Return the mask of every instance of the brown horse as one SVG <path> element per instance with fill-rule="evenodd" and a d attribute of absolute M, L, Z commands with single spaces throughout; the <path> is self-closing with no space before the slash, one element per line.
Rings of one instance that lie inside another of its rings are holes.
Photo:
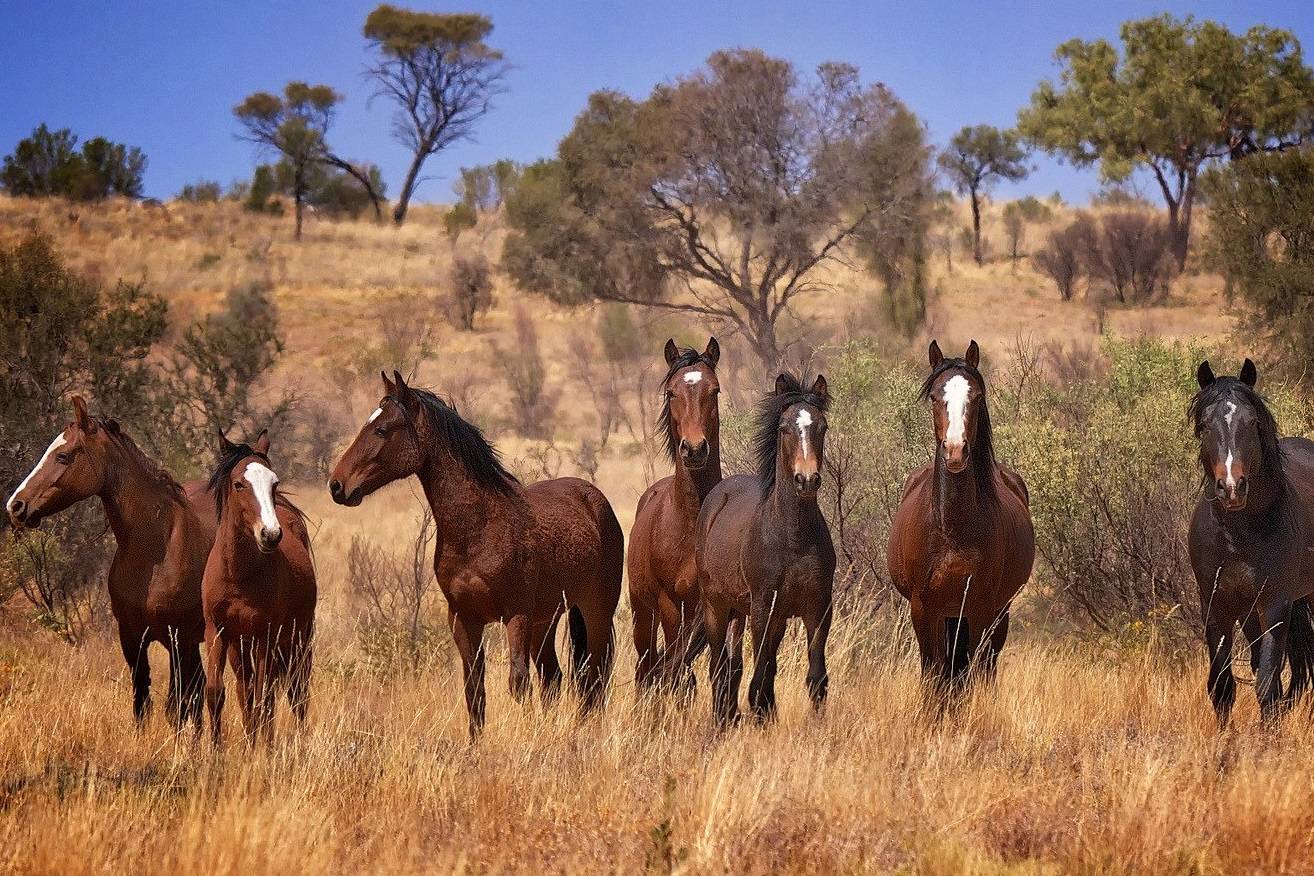
<path fill-rule="evenodd" d="M 200 720 L 203 674 L 200 650 L 203 632 L 200 591 L 202 575 L 215 532 L 213 511 L 198 487 L 187 491 L 143 453 L 113 419 L 90 416 L 83 398 L 73 395 L 74 420 L 54 438 L 42 457 L 5 505 L 15 527 L 37 527 L 40 521 L 92 496 L 100 497 L 117 546 L 108 574 L 110 605 L 118 626 L 122 652 L 131 672 L 134 693 L 133 708 L 136 719 L 143 722 L 149 712 L 151 678 L 148 650 L 151 643 L 158 642 L 170 653 L 171 667 L 166 711 L 177 724 Z"/>
<path fill-rule="evenodd" d="M 828 526 L 818 506 L 829 396 L 825 378 L 819 375 L 808 390 L 805 380 L 786 373 L 777 377 L 775 393 L 764 399 L 758 413 L 754 448 L 759 473 L 728 478 L 712 489 L 703 504 L 697 523 L 695 546 L 711 659 L 710 676 L 714 719 L 723 726 L 738 718 L 738 688 L 743 672 L 742 636 L 746 619 L 751 621 L 755 666 L 749 692 L 750 705 L 759 721 L 774 716 L 777 657 L 789 618 L 801 617 L 807 633 L 809 666 L 805 682 L 814 707 L 820 708 L 829 690 L 825 651 L 831 622 L 832 592 L 836 559 Z"/>
<path fill-rule="evenodd" d="M 1273 721 L 1310 683 L 1314 657 L 1314 630 L 1311 625 L 1307 599 L 1314 590 L 1314 443 L 1304 438 L 1279 438 L 1277 423 L 1255 387 L 1258 376 L 1254 363 L 1247 358 L 1237 378 L 1215 376 L 1207 360 L 1197 368 L 1198 392 L 1190 406 L 1205 490 L 1192 515 L 1188 547 L 1199 591 L 1210 663 L 1208 690 L 1220 724 L 1229 720 L 1236 688 L 1231 666 L 1233 638 L 1238 622 L 1248 641 L 1256 691 L 1264 719 Z M 1292 663 L 1291 689 L 1284 696 L 1281 675 L 1287 655 Z"/>
<path fill-rule="evenodd" d="M 268 433 L 263 431 L 253 446 L 231 443 L 220 433 L 220 458 L 209 483 L 219 523 L 215 542 L 205 569 L 203 596 L 207 650 L 206 669 L 206 698 L 215 745 L 221 743 L 225 663 L 233 667 L 246 731 L 253 742 L 258 732 L 271 740 L 277 686 L 284 682 L 290 706 L 299 721 L 306 717 L 317 589 L 309 537 L 302 514 L 278 491 L 279 479 L 270 466 Z"/>
<path fill-rule="evenodd" d="M 991 675 L 1008 636 L 1010 603 L 1030 576 L 1034 560 L 1034 535 L 1027 490 L 1021 477 L 995 460 L 984 378 L 979 370 L 979 346 L 972 340 L 963 359 L 946 359 L 934 340 L 929 349 L 931 372 L 922 386 L 921 398 L 932 402 L 936 443 L 934 461 L 910 474 L 893 521 L 888 550 L 889 572 L 898 591 L 909 600 L 924 673 L 953 688 L 961 685 L 979 653 L 982 670 Z"/>
<path fill-rule="evenodd" d="M 529 662 L 534 659 L 546 700 L 557 693 L 562 675 L 553 640 L 562 613 L 567 613 L 575 680 L 587 710 L 601 704 L 611 669 L 613 616 L 620 596 L 624 558 L 623 534 L 607 498 L 593 485 L 576 478 L 558 478 L 523 487 L 506 469 L 479 429 L 462 419 L 455 409 L 429 391 L 409 387 L 396 370 L 392 381 L 383 375 L 384 397 L 335 467 L 328 486 L 335 502 L 353 507 L 383 485 L 415 474 L 420 480 L 438 529 L 434 563 L 438 583 L 448 602 L 450 626 L 462 660 L 471 736 L 479 734 L 485 715 L 483 634 L 487 623 L 505 623 L 510 659 L 510 690 L 519 701 L 529 693 Z"/>
<path fill-rule="evenodd" d="M 693 678 L 688 666 L 706 643 L 699 600 L 698 579 L 693 547 L 695 526 L 704 498 L 722 478 L 719 439 L 719 385 L 715 371 L 720 353 L 718 341 L 711 337 L 704 352 L 678 348 L 673 339 L 666 342 L 665 357 L 668 368 L 662 383 L 663 401 L 658 427 L 675 472 L 652 485 L 639 499 L 627 557 L 630 599 L 634 621 L 634 641 L 638 659 L 635 682 L 643 689 L 661 678 L 673 686 L 682 682 L 692 688 Z M 665 642 L 664 651 L 658 648 L 659 623 Z"/>

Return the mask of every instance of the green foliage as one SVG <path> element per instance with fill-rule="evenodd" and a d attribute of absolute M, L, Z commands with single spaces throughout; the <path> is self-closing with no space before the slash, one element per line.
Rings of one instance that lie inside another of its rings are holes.
<path fill-rule="evenodd" d="M 454 240 L 464 231 L 475 227 L 478 220 L 477 214 L 473 208 L 464 202 L 459 202 L 443 214 L 444 230 L 448 237 Z"/>
<path fill-rule="evenodd" d="M 100 136 L 84 142 L 80 151 L 76 151 L 77 137 L 67 129 L 52 132 L 43 123 L 28 137 L 18 143 L 13 153 L 5 157 L 0 173 L 0 184 L 12 195 L 42 197 L 58 196 L 79 200 L 99 200 L 114 195 L 136 198 L 142 194 L 146 158 L 140 149 L 112 142 Z"/>
<path fill-rule="evenodd" d="M 1239 35 L 1219 23 L 1165 15 L 1125 22 L 1121 28 L 1122 52 L 1105 40 L 1070 40 L 1057 48 L 1061 70 L 1058 83 L 1042 82 L 1019 117 L 1019 128 L 1030 141 L 1083 167 L 1098 163 L 1105 179 L 1124 180 L 1138 165 L 1150 168 L 1168 205 L 1179 269 L 1185 262 L 1197 176 L 1204 163 L 1217 158 L 1235 159 L 1293 141 L 1308 128 L 1308 108 L 1314 100 L 1314 74 L 1303 60 L 1298 39 L 1290 32 L 1258 25 Z"/>
<path fill-rule="evenodd" d="M 178 200 L 193 203 L 217 203 L 223 196 L 223 188 L 219 182 L 211 180 L 200 180 L 194 183 L 184 185 L 178 196 Z"/>
<path fill-rule="evenodd" d="M 1268 346 L 1276 359 L 1290 363 L 1289 370 L 1306 374 L 1314 345 L 1314 303 L 1310 303 L 1314 285 L 1314 163 L 1314 151 L 1308 148 L 1252 157 L 1209 175 L 1206 181 L 1211 207 L 1211 248 L 1232 292 L 1246 304 L 1245 329 Z"/>
<path fill-rule="evenodd" d="M 477 213 L 494 211 L 501 207 L 521 176 L 523 169 L 519 164 L 508 159 L 502 159 L 492 164 L 460 169 L 460 177 L 453 188 L 461 203 Z"/>
<path fill-rule="evenodd" d="M 282 213 L 281 203 L 269 200 L 278 192 L 279 188 L 274 165 L 262 164 L 256 167 L 244 201 L 244 208 L 250 211 L 260 213 Z"/>
<path fill-rule="evenodd" d="M 1028 172 L 1025 162 L 1026 152 L 1015 131 L 1001 131 L 989 124 L 963 127 L 939 156 L 938 163 L 959 193 L 970 197 L 973 220 L 972 232 L 974 258 L 978 265 L 983 263 L 980 227 L 980 201 L 996 180 L 1016 181 L 1025 178 Z"/>
<path fill-rule="evenodd" d="M 510 233 L 503 252 L 503 266 L 521 288 L 568 304 L 606 299 L 682 310 L 728 321 L 740 329 L 762 361 L 773 364 L 780 357 L 775 325 L 797 295 L 828 288 L 818 281 L 816 267 L 836 256 L 847 242 L 863 243 L 863 253 L 879 253 L 887 240 L 901 263 L 882 272 L 888 277 L 909 278 L 919 247 L 922 214 L 930 195 L 923 131 L 910 112 L 883 86 L 863 86 L 854 67 L 823 63 L 811 79 L 803 80 L 789 62 L 745 50 L 714 53 L 702 69 L 658 88 L 643 102 L 606 90 L 593 94 L 554 159 L 527 168 L 506 206 Z M 693 287 L 697 294 L 672 300 L 669 291 Z"/>
<path fill-rule="evenodd" d="M 398 57 L 406 57 L 434 47 L 442 51 L 479 45 L 491 32 L 493 25 L 487 16 L 471 13 L 444 14 L 412 11 L 382 3 L 368 15 L 363 30 L 366 39 L 378 44 L 383 51 Z"/>

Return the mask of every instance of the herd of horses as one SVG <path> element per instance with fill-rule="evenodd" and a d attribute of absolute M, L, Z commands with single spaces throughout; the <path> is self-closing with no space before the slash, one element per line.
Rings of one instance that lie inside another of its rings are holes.
<path fill-rule="evenodd" d="M 777 656 L 790 619 L 801 619 L 807 638 L 806 692 L 818 709 L 827 697 L 826 645 L 833 617 L 834 546 L 818 499 L 823 480 L 830 391 L 825 377 L 781 373 L 754 413 L 753 471 L 722 477 L 717 340 L 713 337 L 702 352 L 667 341 L 659 427 L 674 473 L 649 487 L 639 500 L 627 556 L 621 527 L 606 496 L 588 481 L 566 477 L 523 486 L 505 467 L 481 431 L 436 394 L 383 374 L 383 396 L 333 470 L 327 486 L 335 503 L 353 508 L 385 484 L 416 476 L 438 524 L 434 565 L 462 666 L 470 733 L 477 736 L 485 720 L 485 628 L 494 622 L 506 626 L 510 692 L 519 701 L 530 695 L 532 662 L 545 702 L 557 697 L 564 674 L 555 646 L 558 623 L 566 618 L 571 678 L 586 712 L 604 704 L 614 656 L 613 624 L 627 570 L 639 690 L 691 696 L 694 661 L 707 649 L 713 718 L 722 727 L 738 719 L 744 633 L 749 631 L 755 660 L 747 701 L 758 720 L 774 715 Z M 218 459 L 210 479 L 182 485 L 147 457 L 113 419 L 91 415 L 82 397 L 72 397 L 73 417 L 5 503 L 12 525 L 27 528 L 91 496 L 100 497 L 118 546 L 108 574 L 109 598 L 132 681 L 134 714 L 140 723 L 150 711 L 150 644 L 162 644 L 171 658 L 166 710 L 179 727 L 209 714 L 214 741 L 221 739 L 226 667 L 232 669 L 248 738 L 269 738 L 280 688 L 298 719 L 307 713 L 317 590 L 311 542 L 302 512 L 281 492 L 267 431 L 247 445 L 219 436 Z M 1308 601 L 1314 589 L 1314 441 L 1279 437 L 1276 422 L 1255 387 L 1258 371 L 1248 358 L 1237 377 L 1217 377 L 1204 361 L 1190 409 L 1204 485 L 1190 524 L 1189 553 L 1199 588 L 1210 660 L 1208 690 L 1220 722 L 1226 722 L 1236 696 L 1230 656 L 1238 625 L 1248 641 L 1263 717 L 1276 718 L 1314 680 L 1314 629 Z M 932 689 L 952 694 L 977 677 L 992 678 L 1008 635 L 1010 606 L 1033 570 L 1035 537 L 1025 482 L 995 457 L 987 391 L 975 340 L 961 358 L 947 358 L 933 340 L 921 397 L 931 408 L 936 446 L 931 461 L 909 475 L 891 526 L 888 573 L 908 605 L 925 675 Z"/>

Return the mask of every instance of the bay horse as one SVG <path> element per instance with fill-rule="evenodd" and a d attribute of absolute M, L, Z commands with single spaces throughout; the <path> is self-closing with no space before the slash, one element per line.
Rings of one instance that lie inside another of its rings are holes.
<path fill-rule="evenodd" d="M 111 609 L 117 625 L 122 653 L 131 673 L 134 717 L 142 724 L 150 712 L 151 673 L 148 656 L 149 645 L 157 642 L 168 651 L 171 663 L 166 712 L 179 727 L 190 719 L 199 726 L 202 708 L 203 670 L 200 649 L 204 631 L 201 604 L 201 580 L 215 532 L 215 517 L 200 485 L 182 486 L 144 454 L 114 419 L 91 416 L 84 398 L 72 396 L 73 420 L 53 439 L 37 463 L 6 502 L 6 509 L 15 527 L 38 527 L 41 521 L 93 496 L 100 498 L 117 545 L 106 579 Z"/>
<path fill-rule="evenodd" d="M 302 514 L 279 490 L 279 479 L 268 458 L 270 443 L 267 431 L 262 431 L 253 445 L 231 442 L 221 433 L 219 459 L 209 482 L 218 521 L 216 540 L 207 562 L 202 588 L 206 643 L 206 699 L 214 744 L 222 742 L 222 712 L 225 700 L 225 664 L 233 669 L 246 733 L 252 742 L 260 735 L 272 740 L 275 701 L 279 684 L 285 685 L 289 704 L 298 721 L 304 721 L 307 711 L 317 587 L 308 531 Z"/>
<path fill-rule="evenodd" d="M 545 701 L 556 696 L 562 676 L 553 638 L 562 613 L 567 616 L 575 683 L 587 712 L 603 703 L 612 663 L 612 624 L 622 585 L 624 557 L 623 534 L 609 501 L 594 485 L 577 478 L 558 478 L 523 486 L 506 468 L 480 430 L 434 393 L 409 386 L 396 370 L 391 380 L 383 374 L 384 396 L 334 468 L 328 486 L 333 500 L 341 505 L 358 506 L 366 496 L 390 482 L 416 475 L 420 481 L 436 522 L 435 575 L 449 606 L 449 622 L 462 662 L 470 734 L 477 737 L 485 721 L 483 633 L 489 622 L 506 624 L 512 696 L 522 702 L 530 691 L 530 660 L 534 660 Z"/>
<path fill-rule="evenodd" d="M 930 373 L 921 387 L 920 399 L 932 403 L 935 439 L 934 459 L 908 476 L 892 525 L 887 556 L 890 575 L 898 592 L 908 600 L 924 674 L 944 690 L 960 688 L 978 658 L 985 675 L 992 676 L 1008 635 L 1011 602 L 1028 580 L 1034 564 L 1035 540 L 1027 489 L 1021 476 L 996 460 L 984 377 L 979 369 L 980 349 L 973 339 L 963 358 L 946 358 L 934 339 L 929 346 Z"/>
<path fill-rule="evenodd" d="M 1314 442 L 1296 437 L 1279 438 L 1277 422 L 1255 387 L 1259 375 L 1253 362 L 1247 357 L 1237 377 L 1215 376 L 1208 361 L 1201 362 L 1196 373 L 1199 389 L 1188 408 L 1199 450 L 1204 488 L 1191 518 L 1188 547 L 1200 596 L 1209 658 L 1208 691 L 1220 724 L 1227 723 L 1237 692 L 1231 667 L 1232 637 L 1239 622 L 1248 641 L 1256 692 L 1264 720 L 1273 721 L 1309 685 L 1314 665 L 1314 628 L 1310 625 L 1309 596 L 1314 590 Z M 1292 664 L 1291 689 L 1284 695 L 1281 674 L 1288 655 Z"/>
<path fill-rule="evenodd" d="M 707 494 L 697 521 L 695 552 L 711 659 L 709 672 L 714 720 L 723 727 L 738 717 L 738 689 L 743 673 L 742 641 L 745 622 L 750 623 L 755 662 L 748 698 L 755 717 L 761 721 L 775 716 L 777 655 L 790 618 L 802 618 L 808 641 L 807 689 L 814 708 L 820 709 L 829 691 L 825 653 L 832 617 L 832 595 L 836 558 L 829 529 L 818 504 L 830 396 L 824 376 L 818 376 L 808 389 L 806 378 L 787 373 L 777 376 L 775 390 L 758 407 L 753 448 L 758 468 L 756 475 L 738 475 L 722 481 Z"/>
<path fill-rule="evenodd" d="M 700 507 L 710 490 L 722 480 L 719 433 L 719 384 L 715 370 L 720 356 L 719 342 L 712 336 L 703 352 L 678 348 L 673 339 L 667 340 L 664 351 L 667 370 L 662 382 L 662 405 L 657 428 L 675 472 L 651 485 L 639 499 L 627 557 L 630 599 L 634 625 L 634 642 L 637 654 L 636 682 L 642 690 L 660 679 L 672 687 L 694 685 L 688 666 L 706 644 L 694 551 L 694 533 Z M 665 649 L 658 647 L 658 627 L 664 635 Z"/>

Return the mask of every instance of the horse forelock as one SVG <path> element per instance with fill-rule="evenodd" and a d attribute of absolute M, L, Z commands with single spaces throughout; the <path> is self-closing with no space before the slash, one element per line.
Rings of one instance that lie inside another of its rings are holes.
<path fill-rule="evenodd" d="M 976 434 L 972 442 L 969 456 L 977 486 L 978 494 L 990 499 L 996 495 L 995 471 L 996 461 L 993 445 L 993 429 L 989 411 L 985 378 L 978 368 L 959 358 L 945 358 L 924 380 L 919 392 L 919 400 L 932 401 L 932 394 L 940 377 L 950 372 L 958 372 L 965 376 L 977 392 L 978 398 Z"/>

